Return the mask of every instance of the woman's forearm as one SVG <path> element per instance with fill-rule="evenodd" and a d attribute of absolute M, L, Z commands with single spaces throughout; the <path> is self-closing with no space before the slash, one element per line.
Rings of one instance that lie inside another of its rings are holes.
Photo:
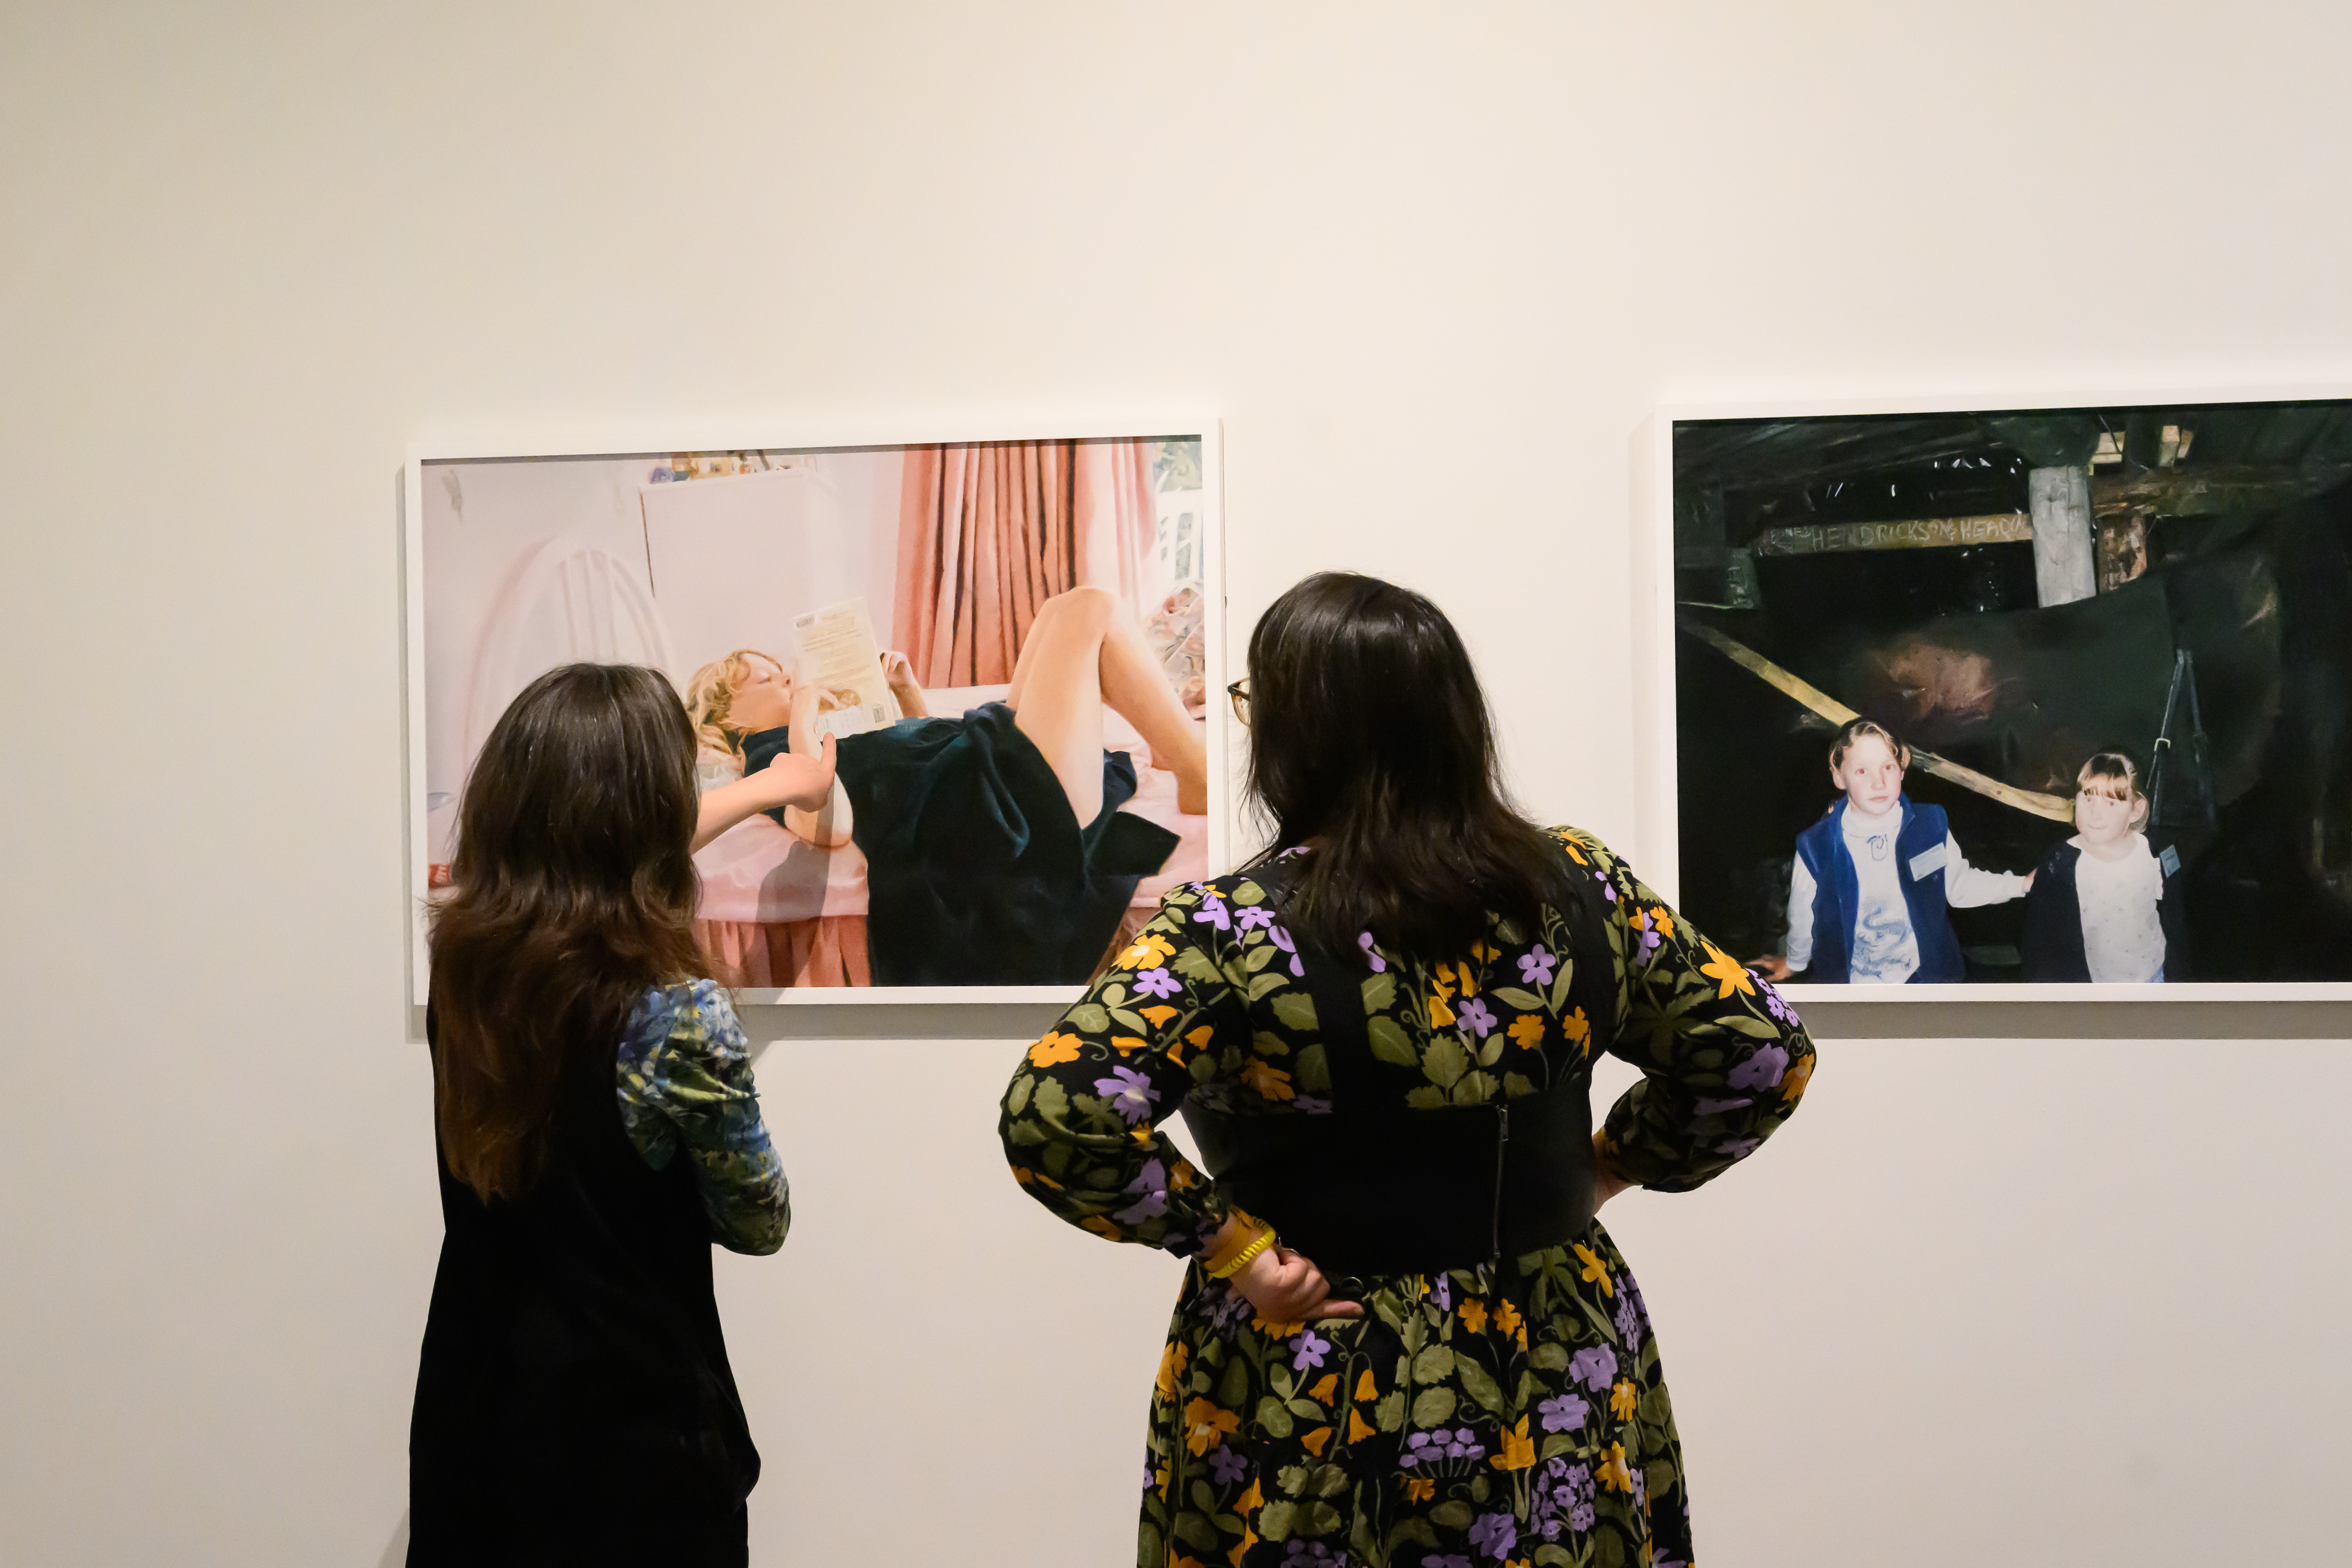
<path fill-rule="evenodd" d="M 758 781 L 749 777 L 704 791 L 699 799 L 696 828 L 690 848 L 698 850 L 743 820 L 768 807 L 763 788 Z"/>

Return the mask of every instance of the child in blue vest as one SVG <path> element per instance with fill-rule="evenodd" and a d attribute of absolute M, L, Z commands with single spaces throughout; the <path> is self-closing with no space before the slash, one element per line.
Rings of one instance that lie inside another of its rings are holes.
<path fill-rule="evenodd" d="M 1843 795 L 1822 819 L 1799 836 L 1791 876 L 1787 955 L 1763 958 L 1754 967 L 1776 981 L 1801 970 L 1810 983 L 1958 983 L 1965 978 L 1963 961 L 1947 910 L 2019 899 L 2032 886 L 2033 874 L 2000 873 L 1969 866 L 1939 806 L 1913 805 L 1901 791 L 1910 752 L 1886 729 L 1868 720 L 1854 719 L 1843 725 L 1830 747 L 1830 779 Z"/>

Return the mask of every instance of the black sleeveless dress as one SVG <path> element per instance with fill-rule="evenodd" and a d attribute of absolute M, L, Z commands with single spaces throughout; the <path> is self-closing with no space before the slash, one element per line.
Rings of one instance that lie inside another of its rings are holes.
<path fill-rule="evenodd" d="M 547 1173 L 522 1198 L 483 1203 L 442 1164 L 439 1180 L 446 1230 L 422 1352 L 411 1439 L 411 1568 L 481 1564 L 744 1564 L 748 1557 L 745 1500 L 760 1467 L 729 1364 L 713 1296 L 709 1224 L 687 1159 L 655 1173 L 627 1139 L 611 1074 L 581 1073 L 564 1097 Z"/>

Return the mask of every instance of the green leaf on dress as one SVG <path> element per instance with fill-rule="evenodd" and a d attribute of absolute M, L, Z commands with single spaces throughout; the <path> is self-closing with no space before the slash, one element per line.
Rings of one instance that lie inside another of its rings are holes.
<path fill-rule="evenodd" d="M 1215 1529 L 1203 1515 L 1186 1510 L 1178 1513 L 1173 1524 L 1173 1532 L 1181 1541 L 1199 1551 L 1206 1552 L 1222 1551 L 1223 1543 Z"/>
<path fill-rule="evenodd" d="M 1370 1051 L 1375 1059 L 1403 1067 L 1419 1066 L 1419 1058 L 1402 1026 L 1392 1018 L 1375 1015 L 1366 1021 Z"/>
<path fill-rule="evenodd" d="M 1322 1406 L 1310 1399 L 1297 1397 L 1287 1400 L 1287 1406 L 1295 1415 L 1310 1422 L 1319 1421 L 1325 1418 L 1326 1414 Z"/>
<path fill-rule="evenodd" d="M 1292 1068 L 1295 1088 L 1300 1092 L 1324 1094 L 1330 1092 L 1331 1085 L 1324 1046 L 1318 1042 L 1301 1047 Z"/>
<path fill-rule="evenodd" d="M 1186 945 L 1179 948 L 1168 965 L 1179 975 L 1199 982 L 1217 983 L 1223 980 L 1222 973 L 1209 955 L 1198 947 Z"/>
<path fill-rule="evenodd" d="M 1306 1488 L 1308 1473 L 1304 1466 L 1294 1465 L 1281 1468 L 1277 1472 L 1276 1484 L 1281 1492 L 1292 1498 L 1299 1497 Z"/>
<path fill-rule="evenodd" d="M 1268 969 L 1252 977 L 1245 992 L 1248 1000 L 1252 1002 L 1260 1001 L 1266 995 L 1290 984 L 1286 973 L 1279 970 Z"/>
<path fill-rule="evenodd" d="M 1388 1012 L 1394 1005 L 1396 990 L 1396 978 L 1393 973 L 1384 972 L 1373 975 L 1361 982 L 1360 988 L 1367 1012 L 1370 1014 Z"/>
<path fill-rule="evenodd" d="M 1449 1387 L 1434 1387 L 1423 1390 L 1414 1399 L 1412 1407 L 1412 1425 L 1419 1429 L 1431 1427 L 1451 1419 L 1457 1404 L 1456 1395 Z"/>
<path fill-rule="evenodd" d="M 1544 1006 L 1542 996 L 1519 987 L 1506 986 L 1496 988 L 1490 994 L 1497 1000 L 1521 1013 L 1539 1012 Z"/>
<path fill-rule="evenodd" d="M 1414 1384 L 1435 1384 L 1441 1382 L 1454 1370 L 1455 1355 L 1449 1347 L 1441 1344 L 1429 1346 L 1415 1355 L 1412 1363 L 1411 1378 Z"/>
<path fill-rule="evenodd" d="M 1073 1007 L 1065 1015 L 1064 1021 L 1070 1028 L 1082 1034 L 1099 1034 L 1108 1030 L 1109 1020 L 1106 1007 L 1093 1002 L 1086 1002 Z"/>
<path fill-rule="evenodd" d="M 1026 1105 L 1036 1081 L 1031 1074 L 1024 1073 L 1015 1078 L 1007 1094 L 1005 1101 L 1006 1110 L 1013 1116 L 1019 1116 Z"/>
<path fill-rule="evenodd" d="M 1428 1516 L 1434 1524 L 1452 1530 L 1466 1530 L 1474 1519 L 1474 1511 L 1470 1502 L 1459 1498 L 1451 1498 L 1431 1510 Z"/>
<path fill-rule="evenodd" d="M 1408 1090 L 1405 1097 L 1407 1106 L 1415 1109 L 1434 1109 L 1443 1107 L 1448 1103 L 1444 1090 L 1433 1085 L 1423 1085 Z"/>
<path fill-rule="evenodd" d="M 1450 1033 L 1434 1036 L 1422 1061 L 1423 1071 L 1430 1079 L 1442 1088 L 1452 1089 L 1470 1068 L 1470 1059 L 1457 1037 Z"/>
<path fill-rule="evenodd" d="M 1205 1480 L 1194 1480 L 1187 1495 L 1194 1507 L 1203 1514 L 1213 1515 L 1218 1511 L 1218 1503 L 1214 1492 Z"/>
<path fill-rule="evenodd" d="M 1244 952 L 1244 966 L 1246 971 L 1254 974 L 1265 970 L 1279 952 L 1269 943 L 1250 948 Z"/>
<path fill-rule="evenodd" d="M 1402 1390 L 1393 1390 L 1380 1399 L 1374 1409 L 1374 1425 L 1383 1433 L 1394 1433 L 1402 1429 L 1405 1415 L 1405 1395 Z"/>
<path fill-rule="evenodd" d="M 1038 1081 L 1034 1095 L 1036 1114 L 1047 1122 L 1059 1123 L 1066 1119 L 1069 1109 L 1068 1095 L 1057 1079 L 1044 1077 Z"/>
<path fill-rule="evenodd" d="M 1227 1408 L 1237 1410 L 1244 1407 L 1249 1393 L 1249 1365 L 1245 1360 L 1236 1357 L 1226 1365 L 1219 1391 L 1219 1402 Z"/>
<path fill-rule="evenodd" d="M 1537 1568 L 1574 1568 L 1574 1559 L 1568 1550 L 1555 1542 L 1549 1542 L 1538 1546 L 1532 1560 Z"/>
<path fill-rule="evenodd" d="M 1456 1376 L 1466 1393 L 1486 1409 L 1500 1412 L 1504 1405 L 1502 1394 L 1494 1378 L 1474 1360 L 1464 1358 L 1457 1360 L 1455 1369 Z"/>
<path fill-rule="evenodd" d="M 1275 1542 L 1286 1539 L 1294 1531 L 1300 1505 L 1288 1500 L 1267 1502 L 1259 1513 L 1256 1528 L 1262 1539 Z"/>
<path fill-rule="evenodd" d="M 1294 1424 L 1290 1414 L 1282 1402 L 1269 1395 L 1260 1400 L 1255 1418 L 1270 1437 L 1279 1439 L 1290 1437 L 1294 1430 Z"/>
<path fill-rule="evenodd" d="M 1302 992 L 1295 991 L 1274 997 L 1271 1007 L 1276 1018 L 1286 1026 L 1296 1030 L 1313 1031 L 1318 1026 L 1312 997 Z"/>

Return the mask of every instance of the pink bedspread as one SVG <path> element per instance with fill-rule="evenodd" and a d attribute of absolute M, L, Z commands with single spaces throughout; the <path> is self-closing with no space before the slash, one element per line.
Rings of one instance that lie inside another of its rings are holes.
<path fill-rule="evenodd" d="M 711 922 L 776 924 L 824 917 L 864 916 L 867 910 L 866 865 L 863 854 L 851 844 L 831 851 L 805 844 L 763 816 L 754 816 L 712 842 L 694 858 L 704 884 L 698 919 Z M 1159 875 L 1139 883 L 1133 903 L 1139 908 L 1152 909 L 1167 888 L 1207 874 L 1207 817 L 1179 813 L 1174 773 L 1150 768 L 1149 749 L 1123 719 L 1106 711 L 1106 749 L 1129 752 L 1138 769 L 1139 794 L 1122 809 L 1146 817 L 1179 835 L 1181 840 Z M 933 689 L 926 694 L 934 712 L 955 713 L 1004 697 L 1005 687 Z"/>

